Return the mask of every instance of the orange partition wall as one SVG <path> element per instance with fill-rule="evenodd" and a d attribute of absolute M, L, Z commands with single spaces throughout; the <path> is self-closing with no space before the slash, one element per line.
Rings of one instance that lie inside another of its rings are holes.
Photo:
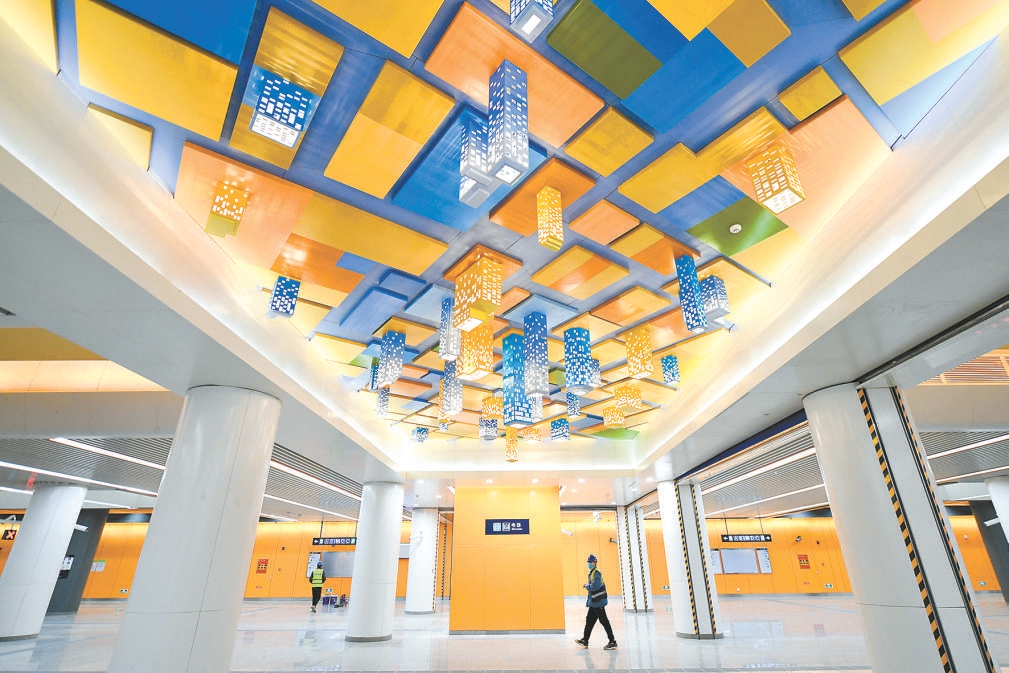
<path fill-rule="evenodd" d="M 557 487 L 478 487 L 456 486 L 451 581 L 452 600 L 449 626 L 450 632 L 525 631 L 563 632 L 565 627 L 560 508 Z M 486 519 L 529 519 L 529 534 L 485 535 Z"/>
<path fill-rule="evenodd" d="M 586 560 L 590 552 L 598 557 L 598 568 L 603 576 L 609 596 L 620 596 L 622 591 L 617 544 L 610 541 L 618 538 L 614 511 L 599 511 L 600 520 L 596 523 L 592 512 L 563 512 L 561 521 L 562 535 L 562 552 L 563 586 L 565 596 L 574 596 L 585 597 L 586 592 L 583 586 L 587 579 L 588 569 Z"/>
<path fill-rule="evenodd" d="M 148 525 L 148 523 L 106 523 L 97 547 L 92 568 L 82 596 L 86 599 L 127 598 L 136 569 Z"/>

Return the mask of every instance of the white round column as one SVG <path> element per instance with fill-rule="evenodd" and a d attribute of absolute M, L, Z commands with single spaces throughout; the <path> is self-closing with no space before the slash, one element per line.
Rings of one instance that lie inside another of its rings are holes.
<path fill-rule="evenodd" d="M 21 525 L 0 579 L 0 594 L 3 604 L 0 614 L 0 640 L 36 637 L 39 633 L 86 493 L 86 487 L 75 485 L 36 483 Z"/>
<path fill-rule="evenodd" d="M 363 487 L 358 533 L 358 539 L 352 571 L 351 595 L 345 639 L 350 642 L 371 642 L 391 639 L 394 608 L 404 491 L 403 484 L 388 482 L 366 482 Z"/>
<path fill-rule="evenodd" d="M 222 386 L 204 386 L 188 391 L 109 666 L 109 673 L 189 673 L 230 670 L 232 652 L 281 406 L 278 399 L 256 391 Z"/>
<path fill-rule="evenodd" d="M 410 551 L 407 580 L 407 588 L 405 610 L 406 614 L 428 614 L 434 612 L 435 577 L 436 567 L 439 517 L 437 508 L 419 508 L 413 510 L 410 540 Z"/>

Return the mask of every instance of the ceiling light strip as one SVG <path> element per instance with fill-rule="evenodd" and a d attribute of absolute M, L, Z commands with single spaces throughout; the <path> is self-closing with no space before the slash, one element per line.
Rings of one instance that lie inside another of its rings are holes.
<path fill-rule="evenodd" d="M 130 505 L 124 505 L 113 503 L 88 499 L 86 499 L 82 502 L 98 505 L 105 506 L 114 509 L 130 509 L 128 510 L 138 509 L 134 506 Z"/>
<path fill-rule="evenodd" d="M 28 495 L 32 495 L 33 491 L 7 487 L 0 486 L 0 491 Z"/>
<path fill-rule="evenodd" d="M 363 499 L 358 495 L 296 469 L 283 464 L 275 460 L 270 460 L 270 467 L 286 473 L 318 486 L 322 487 L 360 502 Z"/>
<path fill-rule="evenodd" d="M 824 488 L 824 483 L 813 486 L 773 496 L 752 502 L 727 508 L 709 513 L 705 516 L 715 516 L 727 512 L 749 507 L 774 500 L 815 490 L 820 488 Z"/>
<path fill-rule="evenodd" d="M 706 489 L 702 490 L 702 495 L 706 495 L 748 479 L 779 468 L 802 459 L 815 455 L 815 448 L 810 448 L 778 460 L 762 467 L 742 475 L 733 478 Z"/>
<path fill-rule="evenodd" d="M 149 496 L 156 497 L 158 493 L 150 491 L 86 478 L 12 463 L 4 461 L 0 461 L 0 468 L 6 468 L 35 473 L 41 475 L 55 477 L 61 479 L 106 487 L 114 489 Z"/>
<path fill-rule="evenodd" d="M 319 508 L 309 505 L 271 495 L 267 494 L 263 497 L 269 499 L 299 507 L 316 511 L 323 513 L 348 519 L 354 521 L 358 521 L 358 519 L 347 515 Z"/>
<path fill-rule="evenodd" d="M 999 436 L 941 452 L 927 456 L 930 461 L 939 458 L 965 451 L 985 446 L 1009 439 L 1009 433 Z"/>
<path fill-rule="evenodd" d="M 49 438 L 49 441 L 60 444 L 87 451 L 93 453 L 125 461 L 163 471 L 165 470 L 164 465 L 144 460 L 79 442 L 61 437 Z"/>
<path fill-rule="evenodd" d="M 829 502 L 825 501 L 820 503 L 778 511 L 778 512 L 763 515 L 763 518 L 770 518 L 783 515 L 802 511 L 806 511 L 820 508 L 825 506 L 829 506 Z"/>
<path fill-rule="evenodd" d="M 1005 465 L 1003 466 L 972 472 L 951 477 L 936 480 L 937 485 L 942 485 L 963 479 L 980 475 L 1009 470 L 1009 465 Z"/>

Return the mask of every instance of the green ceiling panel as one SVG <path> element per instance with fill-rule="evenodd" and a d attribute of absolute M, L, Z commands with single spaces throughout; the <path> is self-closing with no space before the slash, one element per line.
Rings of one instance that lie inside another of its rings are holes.
<path fill-rule="evenodd" d="M 579 0 L 547 36 L 547 43 L 620 98 L 628 96 L 661 67 L 662 63 L 652 54 L 589 0 Z"/>
<path fill-rule="evenodd" d="M 626 440 L 635 439 L 639 434 L 639 432 L 635 430 L 624 428 L 610 428 L 593 433 L 593 436 L 607 439 Z"/>
<path fill-rule="evenodd" d="M 689 234 L 708 244 L 726 256 L 732 256 L 756 244 L 785 229 L 786 225 L 765 208 L 747 196 L 723 210 L 687 230 Z M 743 228 L 737 233 L 732 233 L 729 228 L 738 223 Z"/>

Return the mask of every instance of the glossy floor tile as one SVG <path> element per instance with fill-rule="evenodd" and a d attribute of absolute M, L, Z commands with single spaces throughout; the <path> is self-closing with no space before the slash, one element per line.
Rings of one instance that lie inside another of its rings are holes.
<path fill-rule="evenodd" d="M 448 672 L 499 671 L 508 673 L 586 671 L 642 671 L 668 673 L 763 670 L 790 673 L 821 671 L 870 672 L 870 668 L 859 617 L 851 595 L 821 596 L 728 596 L 721 599 L 723 640 L 697 641 L 675 638 L 669 599 L 657 596 L 655 613 L 623 613 L 619 600 L 611 600 L 608 610 L 620 647 L 604 652 L 605 635 L 597 625 L 589 649 L 581 649 L 572 642 L 581 634 L 585 610 L 580 599 L 566 599 L 566 634 L 558 635 L 448 636 L 448 602 L 440 602 L 432 615 L 404 615 L 402 602 L 397 602 L 394 634 L 391 642 L 362 644 L 345 642 L 346 610 L 310 614 L 307 601 L 249 601 L 245 602 L 232 658 L 232 672 L 271 673 L 334 671 Z M 104 672 L 110 659 L 125 601 L 84 602 L 76 615 L 47 617 L 38 639 L 0 643 L 0 671 L 66 672 Z M 991 650 L 998 661 L 1009 665 L 1009 608 L 997 592 L 977 595 Z"/>

